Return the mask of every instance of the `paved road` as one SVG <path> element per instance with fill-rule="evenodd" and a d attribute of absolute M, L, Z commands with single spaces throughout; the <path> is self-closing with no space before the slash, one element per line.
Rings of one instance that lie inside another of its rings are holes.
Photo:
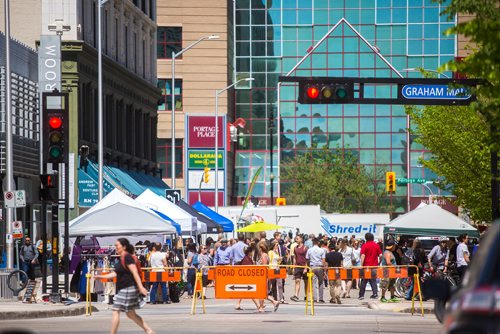
<path fill-rule="evenodd" d="M 271 333 L 320 333 L 347 333 L 351 334 L 384 333 L 423 333 L 428 334 L 439 333 L 440 325 L 432 315 L 421 316 L 408 314 L 371 310 L 364 305 L 354 301 L 348 304 L 338 305 L 316 305 L 316 316 L 305 315 L 305 303 L 297 303 L 281 305 L 277 313 L 271 312 L 272 306 L 268 305 L 264 314 L 254 313 L 253 304 L 247 301 L 243 303 L 243 311 L 234 311 L 234 302 L 222 300 L 207 300 L 207 314 L 189 315 L 190 305 L 189 301 L 183 300 L 180 304 L 164 305 L 148 305 L 139 312 L 157 333 L 236 333 L 240 334 Z M 19 328 L 29 329 L 36 333 L 108 333 L 110 324 L 111 311 L 103 309 L 90 317 L 83 316 L 60 318 L 38 319 L 15 321 L 0 321 L 0 329 Z M 119 333 L 140 333 L 139 329 L 123 315 Z"/>

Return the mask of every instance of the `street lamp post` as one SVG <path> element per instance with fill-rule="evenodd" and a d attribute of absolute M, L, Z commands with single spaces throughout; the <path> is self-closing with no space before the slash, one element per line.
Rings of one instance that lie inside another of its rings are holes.
<path fill-rule="evenodd" d="M 215 179 L 214 177 L 215 183 L 215 211 L 218 212 L 218 155 L 218 100 L 218 96 L 224 92 L 231 88 L 240 82 L 245 81 L 253 81 L 255 78 L 242 78 L 232 84 L 221 90 L 216 90 L 215 99 Z"/>
<path fill-rule="evenodd" d="M 171 120 L 171 168 L 172 166 L 171 173 L 172 182 L 171 185 L 172 189 L 175 189 L 175 181 L 176 177 L 175 172 L 175 114 L 175 59 L 187 51 L 201 42 L 205 40 L 212 40 L 221 38 L 220 36 L 214 35 L 209 35 L 211 36 L 206 36 L 199 39 L 185 48 L 176 53 L 173 50 L 171 56 L 172 60 L 172 65 L 171 94 L 172 111 Z"/>
<path fill-rule="evenodd" d="M 103 99 L 102 95 L 103 91 L 102 84 L 102 6 L 109 0 L 99 0 L 98 7 L 98 73 L 98 196 L 99 202 L 103 197 L 103 145 L 104 147 L 103 138 Z"/>

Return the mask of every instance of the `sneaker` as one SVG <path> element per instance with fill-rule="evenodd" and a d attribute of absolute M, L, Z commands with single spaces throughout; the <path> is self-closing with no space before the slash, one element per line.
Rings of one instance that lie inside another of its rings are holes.
<path fill-rule="evenodd" d="M 378 295 L 372 295 L 371 294 L 370 299 L 378 299 Z"/>
<path fill-rule="evenodd" d="M 335 303 L 334 299 L 330 299 L 329 302 L 329 303 L 334 304 Z"/>
<path fill-rule="evenodd" d="M 297 296 L 293 296 L 289 299 L 295 302 L 299 302 L 299 298 Z"/>
<path fill-rule="evenodd" d="M 357 299 L 360 300 L 364 300 L 364 298 L 365 297 L 361 296 Z"/>
<path fill-rule="evenodd" d="M 384 297 L 383 296 L 380 300 L 380 302 L 385 303 L 390 302 Z"/>
<path fill-rule="evenodd" d="M 337 304 L 342 304 L 340 299 L 337 295 L 336 300 Z"/>
<path fill-rule="evenodd" d="M 392 297 L 389 301 L 389 302 L 394 303 L 400 302 L 400 300 L 394 297 Z"/>
<path fill-rule="evenodd" d="M 323 304 L 326 302 L 323 300 L 319 300 L 318 303 Z"/>

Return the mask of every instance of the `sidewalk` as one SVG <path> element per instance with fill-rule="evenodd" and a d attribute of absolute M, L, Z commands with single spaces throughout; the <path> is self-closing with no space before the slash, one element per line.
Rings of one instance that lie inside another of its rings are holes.
<path fill-rule="evenodd" d="M 46 303 L 31 303 L 33 304 L 17 302 L 0 302 L 0 320 L 28 319 L 35 318 L 63 317 L 68 316 L 76 316 L 85 314 L 85 303 L 77 303 L 69 305 Z M 99 311 L 93 306 L 93 312 Z"/>

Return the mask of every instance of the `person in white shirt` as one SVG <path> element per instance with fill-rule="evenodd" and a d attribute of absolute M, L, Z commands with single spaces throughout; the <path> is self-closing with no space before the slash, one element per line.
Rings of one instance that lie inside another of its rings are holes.
<path fill-rule="evenodd" d="M 151 246 L 150 263 L 153 272 L 163 272 L 165 267 L 167 267 L 167 263 L 166 254 L 159 251 L 161 249 L 161 245 L 155 243 Z M 150 293 L 150 304 L 157 304 L 156 296 L 159 284 L 163 292 L 162 293 L 163 304 L 170 304 L 168 291 L 166 282 L 153 282 L 152 287 Z"/>
<path fill-rule="evenodd" d="M 458 237 L 459 245 L 457 246 L 456 263 L 457 267 L 457 271 L 459 275 L 459 283 L 461 283 L 463 279 L 465 273 L 467 269 L 470 262 L 470 256 L 469 251 L 467 246 L 468 236 L 467 234 L 463 234 Z"/>
<path fill-rule="evenodd" d="M 354 253 L 353 248 L 349 247 L 347 239 L 342 239 L 341 241 L 340 252 L 342 254 L 343 258 L 343 267 L 348 269 L 352 267 L 355 261 L 355 257 Z M 352 281 L 353 280 L 349 279 L 347 280 L 343 280 L 342 283 L 342 298 L 350 298 L 350 291 L 352 287 Z"/>
<path fill-rule="evenodd" d="M 314 274 L 313 279 L 313 288 L 314 298 L 316 302 L 320 303 L 324 303 L 323 295 L 324 285 L 324 278 L 325 258 L 325 253 L 324 249 L 318 247 L 319 241 L 316 237 L 312 241 L 313 247 L 309 249 L 306 254 L 306 258 L 309 262 L 309 266 L 311 267 Z"/>

